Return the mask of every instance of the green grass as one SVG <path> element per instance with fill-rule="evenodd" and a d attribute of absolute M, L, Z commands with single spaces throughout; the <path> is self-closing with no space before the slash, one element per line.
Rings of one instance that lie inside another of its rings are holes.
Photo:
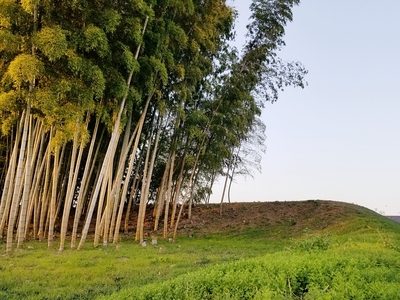
<path fill-rule="evenodd" d="M 157 247 L 150 245 L 144 248 L 131 240 L 120 242 L 118 250 L 114 244 L 107 247 L 92 248 L 89 241 L 85 249 L 80 251 L 67 249 L 62 252 L 47 249 L 47 244 L 38 242 L 28 242 L 23 249 L 15 249 L 11 255 L 2 254 L 0 261 L 0 299 L 94 299 L 102 295 L 108 295 L 126 287 L 141 286 L 154 282 L 161 282 L 185 273 L 203 268 L 207 266 L 256 256 L 262 253 L 269 253 L 277 245 L 258 241 L 247 241 L 243 238 L 237 239 L 216 236 L 200 239 L 179 238 L 177 242 L 170 243 L 159 238 Z M 28 250 L 29 245 L 34 250 Z"/>
<path fill-rule="evenodd" d="M 289 253 L 285 252 L 270 254 L 256 258 L 238 261 L 218 266 L 212 266 L 171 280 L 160 284 L 152 284 L 138 288 L 129 288 L 106 299 L 231 299 L 398 299 L 400 276 L 399 272 L 400 266 L 399 254 L 389 250 L 363 248 L 363 249 L 349 248 L 345 250 L 334 250 Z"/>
<path fill-rule="evenodd" d="M 230 230 L 223 232 L 194 233 L 193 238 L 179 237 L 175 244 L 159 238 L 157 246 L 142 247 L 125 236 L 118 246 L 92 248 L 89 240 L 84 249 L 79 251 L 67 249 L 62 252 L 47 248 L 47 243 L 26 242 L 23 249 L 15 249 L 11 255 L 6 255 L 4 241 L 0 242 L 2 249 L 0 255 L 0 299 L 96 299 L 100 298 L 107 299 L 400 299 L 400 224 L 360 207 L 344 217 L 338 216 L 338 221 L 326 227 L 297 228 L 294 222 L 286 221 L 245 226 L 240 231 Z M 34 247 L 29 251 L 28 246 Z"/>

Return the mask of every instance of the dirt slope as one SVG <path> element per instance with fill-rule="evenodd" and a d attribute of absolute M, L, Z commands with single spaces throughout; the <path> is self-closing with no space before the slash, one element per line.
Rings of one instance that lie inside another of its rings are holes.
<path fill-rule="evenodd" d="M 306 201 L 278 202 L 256 202 L 234 203 L 224 203 L 221 216 L 219 204 L 207 204 L 196 205 L 192 211 L 192 219 L 188 220 L 187 211 L 186 209 L 179 226 L 179 234 L 185 234 L 189 235 L 194 234 L 202 235 L 215 234 L 225 234 L 238 235 L 244 231 L 265 232 L 273 234 L 278 234 L 283 232 L 286 236 L 291 234 L 296 235 L 301 231 L 309 230 L 314 232 L 323 230 L 328 228 L 337 227 L 358 216 L 366 216 L 383 217 L 376 213 L 363 207 L 348 203 L 333 201 L 310 200 Z M 152 234 L 153 219 L 149 211 L 145 228 L 148 236 Z M 290 227 L 290 231 L 284 229 Z"/>
<path fill-rule="evenodd" d="M 317 233 L 322 231 L 351 232 L 359 229 L 350 227 L 354 225 L 351 221 L 357 218 L 364 218 L 366 221 L 355 223 L 359 226 L 368 227 L 379 223 L 395 222 L 364 207 L 344 202 L 320 200 L 308 200 L 306 201 L 258 202 L 224 203 L 220 214 L 220 204 L 196 204 L 192 210 L 192 220 L 188 219 L 187 207 L 185 208 L 178 229 L 178 235 L 189 236 L 195 235 L 199 236 L 218 235 L 239 236 L 244 233 L 255 236 L 273 238 L 285 238 L 298 237 L 307 232 Z M 145 235 L 149 237 L 153 235 L 162 236 L 163 232 L 164 216 L 161 216 L 158 232 L 153 232 L 154 227 L 153 206 L 147 206 L 144 228 Z M 128 233 L 121 233 L 121 237 L 130 239 L 135 235 L 137 220 L 137 210 L 130 214 Z M 92 239 L 94 232 L 94 223 L 90 225 L 89 235 Z M 172 237 L 173 229 L 169 229 L 168 235 Z M 71 219 L 71 226 L 74 219 Z"/>

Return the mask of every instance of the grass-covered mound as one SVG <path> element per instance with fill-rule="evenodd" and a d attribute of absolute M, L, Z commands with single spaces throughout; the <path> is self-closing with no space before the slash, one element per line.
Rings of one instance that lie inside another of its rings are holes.
<path fill-rule="evenodd" d="M 27 241 L 23 249 L 17 249 L 10 255 L 6 255 L 4 248 L 0 252 L 0 299 L 110 299 L 214 299 L 400 299 L 400 265 L 400 224 L 360 206 L 330 201 L 305 201 L 299 202 L 234 203 L 225 206 L 221 217 L 218 205 L 199 205 L 195 207 L 192 221 L 183 219 L 177 240 L 173 243 L 161 238 L 159 233 L 149 231 L 149 236 L 158 237 L 158 244 L 144 247 L 133 241 L 133 232 L 122 236 L 119 244 L 93 248 L 89 241 L 82 251 L 67 249 L 62 252 L 47 248 L 47 243 L 36 241 Z M 0 246 L 4 246 L 4 241 L 0 241 Z"/>

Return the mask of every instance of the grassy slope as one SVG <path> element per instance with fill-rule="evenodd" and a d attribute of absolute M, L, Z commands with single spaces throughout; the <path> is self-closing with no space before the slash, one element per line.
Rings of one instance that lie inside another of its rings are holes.
<path fill-rule="evenodd" d="M 238 267 L 246 269 L 248 259 L 253 259 L 256 265 L 265 264 L 265 254 L 269 262 L 291 259 L 295 261 L 307 259 L 307 255 L 322 255 L 319 259 L 323 261 L 326 255 L 345 257 L 350 251 L 357 258 L 360 254 L 397 257 L 400 246 L 400 225 L 365 208 L 349 204 L 329 201 L 307 201 L 301 202 L 235 203 L 224 206 L 223 216 L 219 215 L 218 205 L 196 206 L 193 221 L 182 221 L 179 239 L 173 243 L 160 239 L 157 246 L 148 246 L 144 248 L 132 242 L 132 236 L 124 236 L 120 244 L 94 249 L 88 244 L 83 251 L 67 250 L 61 253 L 46 248 L 46 244 L 33 241 L 26 243 L 26 248 L 17 250 L 10 256 L 6 256 L 3 251 L 0 258 L 0 299 L 92 299 L 122 290 L 122 292 L 114 294 L 116 299 L 128 297 L 147 289 L 157 291 L 161 282 L 168 281 L 162 285 L 168 290 L 176 281 L 188 280 L 191 275 L 179 276 L 191 273 L 193 278 L 205 277 L 213 272 L 220 272 L 217 265 L 227 266 L 231 263 L 237 261 Z M 327 250 L 322 254 L 318 254 L 320 250 Z M 32 246 L 34 250 L 29 250 L 27 246 Z"/>

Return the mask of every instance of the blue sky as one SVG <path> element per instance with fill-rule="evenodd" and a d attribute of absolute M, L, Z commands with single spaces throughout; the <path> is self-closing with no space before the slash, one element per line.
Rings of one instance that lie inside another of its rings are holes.
<path fill-rule="evenodd" d="M 261 174 L 255 173 L 254 178 L 237 178 L 232 188 L 231 201 L 283 201 L 316 199 L 335 200 L 358 204 L 388 215 L 400 215 L 400 86 L 399 82 L 400 76 L 400 1 L 388 0 L 304 0 L 293 10 L 294 20 L 287 27 L 285 36 L 286 46 L 279 55 L 285 60 L 302 62 L 309 71 L 307 77 L 308 85 L 305 89 L 289 88 L 280 94 L 279 101 L 273 104 L 267 103 L 263 113 L 262 118 L 267 127 L 266 153 L 263 157 Z M 229 2 L 239 11 L 236 45 L 239 49 L 244 42 L 251 0 L 237 0 Z M 215 188 L 212 201 L 220 201 L 222 180 Z"/>

